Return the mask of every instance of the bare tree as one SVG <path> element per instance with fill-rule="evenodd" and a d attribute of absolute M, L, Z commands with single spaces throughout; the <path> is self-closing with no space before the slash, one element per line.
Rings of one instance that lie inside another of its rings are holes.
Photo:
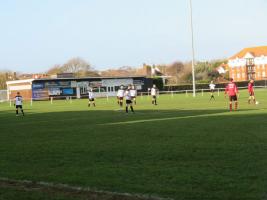
<path fill-rule="evenodd" d="M 53 75 L 61 73 L 63 73 L 63 70 L 61 65 L 55 64 L 57 65 L 55 65 L 49 69 L 46 73 L 49 75 Z"/>
<path fill-rule="evenodd" d="M 5 70 L 1 71 L 0 72 L 0 89 L 6 89 L 6 81 L 15 80 L 17 79 L 16 74 L 15 72 L 7 71 L 3 71 Z"/>
<path fill-rule="evenodd" d="M 185 67 L 183 63 L 181 62 L 176 62 L 172 63 L 172 64 L 165 67 L 166 68 L 165 72 L 166 70 L 166 75 L 170 76 L 169 80 L 168 81 L 172 84 L 176 84 L 182 81 L 182 79 L 184 72 Z"/>
<path fill-rule="evenodd" d="M 78 57 L 77 58 L 73 58 L 71 59 L 66 63 L 62 66 L 63 72 L 72 73 L 79 77 L 81 76 L 85 76 L 88 72 L 92 70 L 90 64 L 84 60 Z"/>
<path fill-rule="evenodd" d="M 122 66 L 124 67 L 121 67 L 117 69 L 109 69 L 101 72 L 101 75 L 104 76 L 120 77 L 124 76 L 128 77 L 126 76 L 132 76 L 137 75 L 137 69 L 127 66 Z"/>
<path fill-rule="evenodd" d="M 55 65 L 47 71 L 48 76 L 49 75 L 53 75 L 61 73 L 72 73 L 77 77 L 95 76 L 99 76 L 98 72 L 92 69 L 91 65 L 87 62 L 81 58 L 77 57 L 71 59 L 64 64 L 62 65 Z"/>

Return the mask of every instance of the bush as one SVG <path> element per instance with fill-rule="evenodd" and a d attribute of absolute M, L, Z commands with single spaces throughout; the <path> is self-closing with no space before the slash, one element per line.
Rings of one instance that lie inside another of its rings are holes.
<path fill-rule="evenodd" d="M 163 90 L 164 86 L 164 84 L 162 78 L 153 78 L 153 86 L 155 83 L 156 87 L 160 90 Z"/>

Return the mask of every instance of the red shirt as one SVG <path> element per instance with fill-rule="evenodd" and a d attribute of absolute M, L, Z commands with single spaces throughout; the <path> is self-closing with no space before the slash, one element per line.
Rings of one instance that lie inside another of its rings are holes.
<path fill-rule="evenodd" d="M 233 96 L 237 95 L 238 91 L 238 89 L 235 83 L 234 82 L 230 82 L 230 84 L 229 82 L 225 89 L 225 94 L 226 92 L 229 96 Z"/>
<path fill-rule="evenodd" d="M 253 93 L 254 91 L 254 84 L 253 83 L 249 83 L 248 85 L 248 89 L 249 93 Z"/>

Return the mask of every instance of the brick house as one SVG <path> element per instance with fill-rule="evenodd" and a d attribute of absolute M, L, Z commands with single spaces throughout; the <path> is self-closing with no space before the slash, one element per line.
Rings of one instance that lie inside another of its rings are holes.
<path fill-rule="evenodd" d="M 236 81 L 246 81 L 251 79 L 260 80 L 264 80 L 266 79 L 267 71 L 267 46 L 258 46 L 260 47 L 256 47 L 246 48 L 241 51 L 228 59 L 229 73 L 230 77 L 231 77 Z"/>
<path fill-rule="evenodd" d="M 21 92 L 20 93 L 24 98 L 26 100 L 30 100 L 32 97 L 32 81 L 33 83 L 34 79 L 28 79 L 26 80 L 22 80 L 8 81 L 6 82 L 7 86 L 8 95 L 8 99 L 13 99 L 17 94 L 17 92 Z"/>

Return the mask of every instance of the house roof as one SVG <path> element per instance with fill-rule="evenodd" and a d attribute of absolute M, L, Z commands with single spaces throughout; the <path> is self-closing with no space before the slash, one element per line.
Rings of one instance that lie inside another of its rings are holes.
<path fill-rule="evenodd" d="M 108 79 L 119 79 L 136 78 L 146 78 L 146 76 L 119 76 L 117 77 L 91 77 L 75 78 L 49 78 L 33 79 L 25 79 L 21 80 L 7 81 L 6 84 L 9 85 L 25 83 L 32 83 L 34 81 L 58 81 L 62 80 L 75 81 L 82 81 L 96 79 L 101 79 L 99 80 Z"/>
<path fill-rule="evenodd" d="M 7 81 L 6 84 L 9 85 L 16 84 L 27 83 L 31 83 L 35 80 L 33 79 L 22 79 L 24 80 L 19 80 Z"/>
<path fill-rule="evenodd" d="M 229 60 L 237 58 L 242 58 L 248 53 L 252 54 L 254 57 L 258 57 L 263 56 L 261 55 L 267 56 L 267 46 L 257 46 L 259 47 L 255 47 L 245 48 L 238 53 L 233 56 L 229 58 Z"/>

